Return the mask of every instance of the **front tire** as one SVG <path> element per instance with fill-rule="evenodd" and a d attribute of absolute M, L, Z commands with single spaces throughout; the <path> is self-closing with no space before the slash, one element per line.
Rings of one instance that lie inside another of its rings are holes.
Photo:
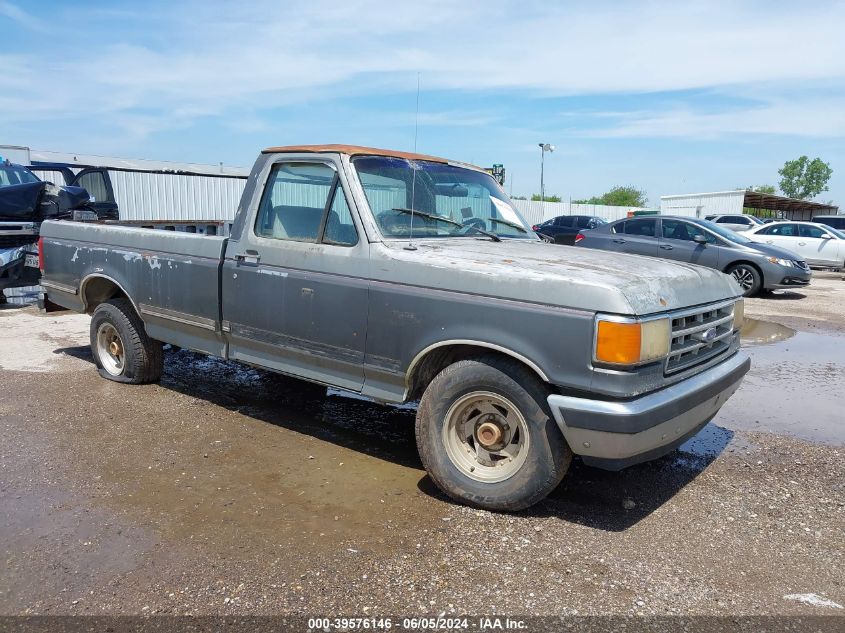
<path fill-rule="evenodd" d="M 101 376 L 110 380 L 132 384 L 142 384 L 156 382 L 160 379 L 163 369 L 163 358 L 162 343 L 151 338 L 146 334 L 143 323 L 130 302 L 126 299 L 118 298 L 99 304 L 93 312 L 90 328 L 90 341 L 93 356 Z"/>
<path fill-rule="evenodd" d="M 743 296 L 748 297 L 754 296 L 760 292 L 762 288 L 762 276 L 759 270 L 755 267 L 749 264 L 740 263 L 730 267 L 726 272 L 734 278 L 740 286 L 743 291 Z"/>
<path fill-rule="evenodd" d="M 483 357 L 477 360 L 464 360 L 450 365 L 436 376 L 422 396 L 416 418 L 417 446 L 424 466 L 436 485 L 454 500 L 475 507 L 496 511 L 515 511 L 529 507 L 547 496 L 559 483 L 569 468 L 573 455 L 548 409 L 546 388 L 533 374 L 517 363 L 496 357 Z"/>

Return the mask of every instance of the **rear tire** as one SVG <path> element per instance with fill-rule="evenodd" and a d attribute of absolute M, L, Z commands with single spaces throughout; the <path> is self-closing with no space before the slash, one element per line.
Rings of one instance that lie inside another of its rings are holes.
<path fill-rule="evenodd" d="M 163 369 L 163 358 L 162 343 L 149 337 L 146 333 L 142 322 L 131 303 L 126 299 L 118 298 L 99 304 L 93 312 L 90 328 L 90 341 L 93 356 L 101 376 L 110 380 L 132 384 L 142 384 L 156 382 L 160 379 Z"/>
<path fill-rule="evenodd" d="M 759 270 L 750 264 L 741 263 L 729 267 L 726 273 L 732 276 L 740 286 L 743 291 L 743 296 L 748 297 L 754 296 L 760 292 L 762 288 L 762 276 Z"/>
<path fill-rule="evenodd" d="M 567 471 L 572 459 L 572 453 L 550 413 L 547 402 L 548 390 L 530 371 L 518 364 L 498 357 L 491 356 L 457 362 L 442 370 L 432 381 L 422 396 L 416 418 L 416 436 L 419 453 L 425 468 L 437 486 L 454 500 L 470 506 L 496 511 L 516 511 L 529 507 L 546 497 L 559 483 Z"/>

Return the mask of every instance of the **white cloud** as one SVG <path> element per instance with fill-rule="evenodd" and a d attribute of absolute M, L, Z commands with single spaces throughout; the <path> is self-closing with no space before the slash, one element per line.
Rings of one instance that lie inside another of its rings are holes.
<path fill-rule="evenodd" d="M 845 98 L 835 99 L 807 100 L 801 98 L 788 101 L 775 101 L 754 106 L 715 113 L 703 113 L 688 109 L 674 109 L 666 111 L 618 113 L 608 116 L 617 120 L 611 126 L 581 131 L 578 136 L 600 138 L 720 138 L 727 135 L 750 134 L 782 135 L 825 138 L 836 137 L 845 137 Z"/>
<path fill-rule="evenodd" d="M 805 82 L 826 82 L 833 90 L 845 95 L 845 42 L 840 32 L 845 16 L 844 3 L 789 4 L 716 2 L 580 3 L 515 2 L 455 3 L 439 0 L 417 3 L 352 0 L 342 3 L 319 1 L 293 5 L 278 2 L 216 3 L 206 0 L 195 3 L 168 3 L 136 10 L 136 14 L 94 12 L 86 21 L 84 5 L 66 8 L 89 29 L 84 43 L 57 27 L 49 46 L 40 37 L 13 57 L 0 57 L 0 105 L 6 123 L 90 119 L 92 127 L 104 120 L 119 122 L 135 135 L 182 126 L 199 117 L 246 111 L 253 117 L 262 110 L 315 99 L 328 100 L 349 95 L 385 94 L 414 91 L 417 71 L 422 73 L 424 90 L 450 90 L 457 104 L 465 91 L 505 91 L 529 97 L 548 95 L 587 95 L 713 88 L 754 95 L 756 86 L 799 86 Z M 608 136 L 709 134 L 756 129 L 768 133 L 784 127 L 796 134 L 822 134 L 842 128 L 842 115 L 835 112 L 835 100 L 801 103 L 807 111 L 828 116 L 828 121 L 799 121 L 801 109 L 788 103 L 769 104 L 755 110 L 702 115 L 682 110 L 625 118 L 604 132 Z M 470 125 L 492 124 L 497 116 L 493 107 L 487 112 L 427 113 L 431 126 L 462 118 Z M 45 26 L 9 2 L 0 2 L 0 13 L 21 24 Z"/>
<path fill-rule="evenodd" d="M 0 1 L 0 17 L 5 17 L 11 20 L 17 24 L 29 30 L 39 32 L 43 32 L 47 30 L 47 25 L 40 20 L 35 18 L 10 2 L 4 1 Z"/>

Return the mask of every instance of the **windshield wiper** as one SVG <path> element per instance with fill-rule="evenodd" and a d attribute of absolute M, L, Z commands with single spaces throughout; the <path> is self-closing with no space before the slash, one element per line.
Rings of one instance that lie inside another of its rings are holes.
<path fill-rule="evenodd" d="M 498 242 L 502 241 L 500 237 L 494 233 L 479 228 L 473 225 L 466 225 L 447 217 L 407 208 L 394 208 L 391 210 L 403 213 L 416 215 L 437 221 L 441 221 L 462 228 L 468 228 L 491 238 L 493 241 Z"/>
<path fill-rule="evenodd" d="M 523 227 L 515 223 L 505 220 L 491 217 L 490 220 L 492 222 L 500 223 L 515 229 L 523 233 L 529 232 Z"/>

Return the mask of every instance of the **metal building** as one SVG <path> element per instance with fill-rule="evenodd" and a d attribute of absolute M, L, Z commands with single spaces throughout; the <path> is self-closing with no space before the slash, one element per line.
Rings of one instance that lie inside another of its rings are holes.
<path fill-rule="evenodd" d="M 727 191 L 663 196 L 660 199 L 660 213 L 667 215 L 679 215 L 703 218 L 709 215 L 722 214 L 741 214 L 748 210 L 752 213 L 761 217 L 770 217 L 794 220 L 809 220 L 817 215 L 835 214 L 839 211 L 837 206 L 740 189 Z"/>

